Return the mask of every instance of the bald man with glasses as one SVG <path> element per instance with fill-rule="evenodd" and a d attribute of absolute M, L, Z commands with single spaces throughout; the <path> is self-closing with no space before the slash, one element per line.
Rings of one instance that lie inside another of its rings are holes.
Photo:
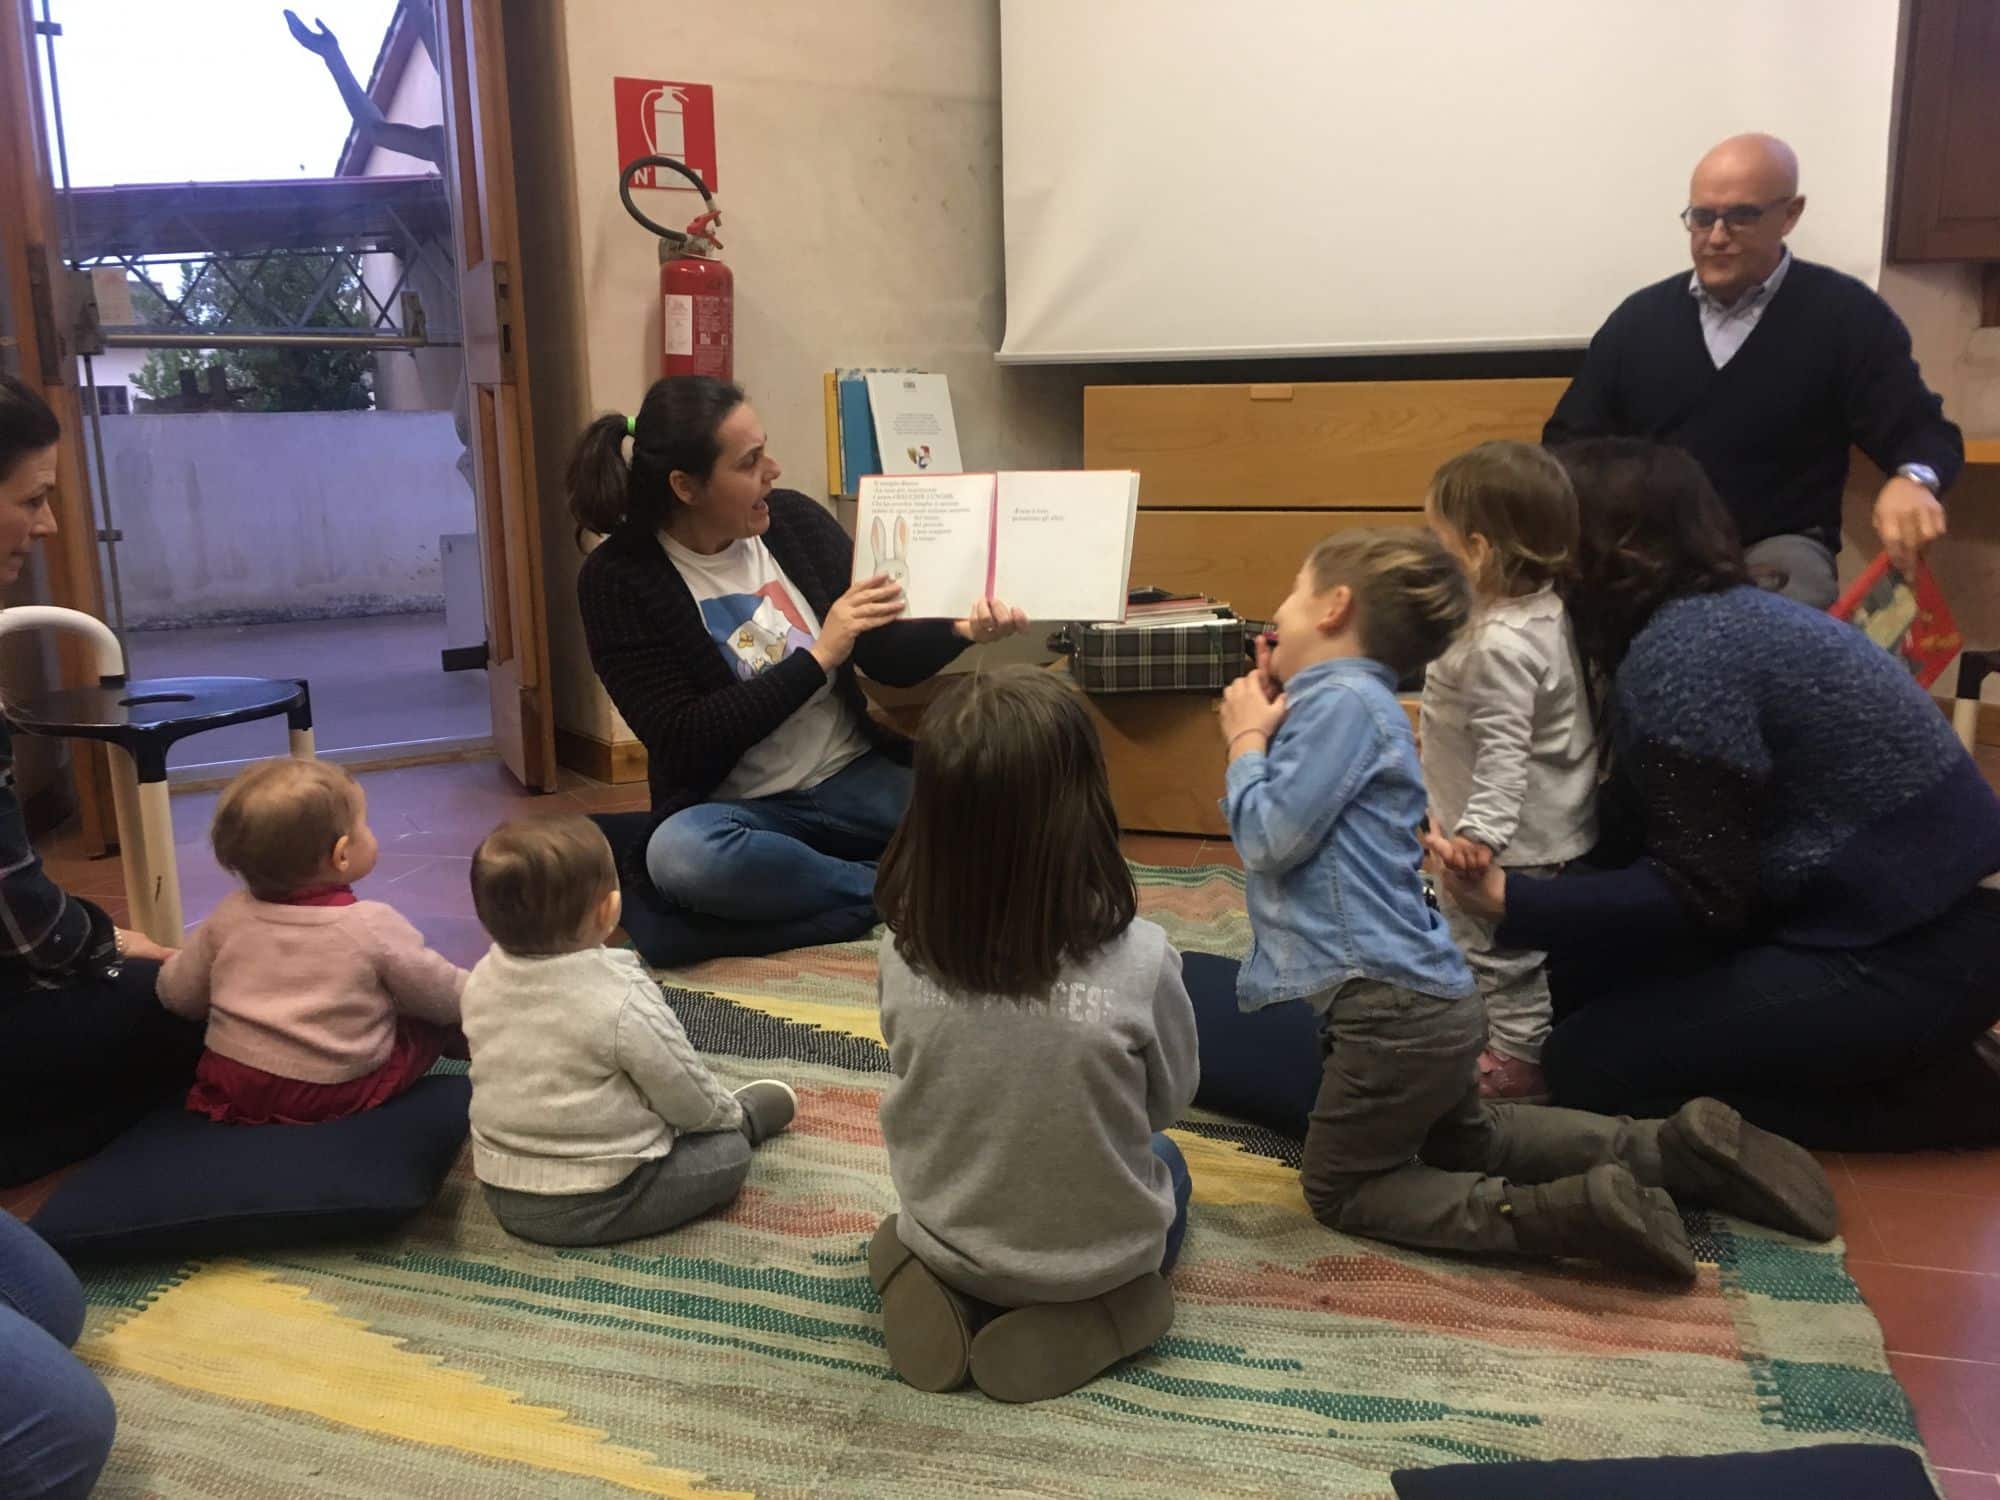
<path fill-rule="evenodd" d="M 1920 376 L 1906 327 L 1877 293 L 1851 276 L 1792 256 L 1784 241 L 1804 211 L 1795 153 L 1774 136 L 1746 135 L 1723 141 L 1697 164 L 1682 220 L 1689 233 L 1693 276 L 1675 275 L 1629 296 L 1593 338 L 1584 363 L 1543 431 L 1548 444 L 1604 434 L 1646 437 L 1685 448 L 1701 462 L 1738 523 L 1753 575 L 1764 585 L 1823 609 L 1838 596 L 1835 565 L 1850 447 L 1858 447 L 1890 477 L 1875 501 L 1873 522 L 1893 562 L 1907 571 L 1947 526 L 1940 497 L 1963 466 L 1962 436 Z"/>

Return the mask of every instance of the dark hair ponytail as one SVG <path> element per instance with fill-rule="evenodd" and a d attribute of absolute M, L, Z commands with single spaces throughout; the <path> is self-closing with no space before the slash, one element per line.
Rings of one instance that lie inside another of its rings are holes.
<path fill-rule="evenodd" d="M 718 427 L 746 399 L 740 387 L 704 375 L 665 378 L 652 384 L 633 422 L 616 414 L 600 416 L 587 427 L 573 449 L 565 477 L 570 511 L 580 532 L 607 534 L 627 521 L 653 532 L 663 527 L 676 503 L 670 480 L 676 470 L 706 480 L 720 455 Z M 624 444 L 629 434 L 633 444 L 630 462 L 625 457 Z"/>
<path fill-rule="evenodd" d="M 37 392 L 12 376 L 0 375 L 0 482 L 4 482 L 29 455 L 51 447 L 59 440 L 61 431 L 59 421 L 52 410 Z"/>

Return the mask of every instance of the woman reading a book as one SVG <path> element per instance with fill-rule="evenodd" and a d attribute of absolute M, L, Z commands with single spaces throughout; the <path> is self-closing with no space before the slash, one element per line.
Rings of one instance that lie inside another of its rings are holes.
<path fill-rule="evenodd" d="M 1735 529 L 1699 464 L 1683 452 L 1631 439 L 1598 439 L 1559 451 L 1577 487 L 1582 523 L 1579 565 L 1567 599 L 1595 696 L 1610 772 L 1599 801 L 1602 838 L 1588 865 L 1551 881 L 1510 881 L 1497 862 L 1480 878 L 1444 877 L 1461 904 L 1497 921 L 1507 945 L 1548 950 L 1556 1021 L 1543 1062 L 1557 1103 L 1612 1114 L 1666 1116 L 1697 1095 L 1721 1096 L 1753 1123 L 1818 1148 L 1895 1150 L 2000 1142 L 2000 1075 L 1989 1030 L 2000 1018 L 2000 802 L 1904 665 L 1847 624 L 1751 585 Z"/>
<path fill-rule="evenodd" d="M 647 749 L 655 826 L 643 852 L 646 871 L 663 898 L 683 916 L 684 961 L 724 954 L 757 954 L 862 936 L 874 926 L 874 868 L 910 797 L 909 746 L 871 719 L 855 673 L 898 687 L 925 681 L 968 647 L 1025 630 L 1026 617 L 996 600 L 976 599 L 961 620 L 902 621 L 902 586 L 882 575 L 851 584 L 854 544 L 825 508 L 799 492 L 773 488 L 781 470 L 768 453 L 763 425 L 739 388 L 703 376 L 656 381 L 635 418 L 600 416 L 578 440 L 567 475 L 570 509 L 580 529 L 606 538 L 585 561 L 578 582 L 579 606 L 592 664 L 618 710 Z"/>

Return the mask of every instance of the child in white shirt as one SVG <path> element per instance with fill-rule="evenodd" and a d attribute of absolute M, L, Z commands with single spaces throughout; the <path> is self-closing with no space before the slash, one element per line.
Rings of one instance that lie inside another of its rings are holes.
<path fill-rule="evenodd" d="M 632 952 L 603 945 L 619 921 L 621 902 L 612 850 L 596 824 L 578 817 L 516 819 L 490 833 L 473 856 L 471 879 L 475 909 L 495 944 L 466 981 L 461 1016 L 471 1055 L 473 1165 L 488 1202 L 503 1227 L 526 1240 L 565 1246 L 604 1244 L 660 1233 L 734 1198 L 748 1174 L 753 1147 L 788 1127 L 797 1099 L 785 1083 L 761 1079 L 731 1093 L 706 1068 L 660 990 Z"/>
<path fill-rule="evenodd" d="M 1476 594 L 1474 620 L 1455 645 L 1428 669 L 1422 697 L 1421 749 L 1434 833 L 1450 847 L 1445 862 L 1458 874 L 1477 875 L 1496 859 L 1513 875 L 1546 878 L 1593 847 L 1596 836 L 1597 745 L 1573 633 L 1555 585 L 1573 563 L 1578 537 L 1577 500 L 1564 468 L 1539 445 L 1496 441 L 1473 448 L 1438 469 L 1425 507 L 1429 525 L 1464 564 Z M 1479 985 L 1488 1017 L 1488 1044 L 1479 1061 L 1482 1096 L 1543 1103 L 1548 1097 L 1539 1059 L 1552 1022 L 1544 953 L 1498 946 L 1493 926 L 1454 905 L 1445 891 L 1442 907 Z"/>

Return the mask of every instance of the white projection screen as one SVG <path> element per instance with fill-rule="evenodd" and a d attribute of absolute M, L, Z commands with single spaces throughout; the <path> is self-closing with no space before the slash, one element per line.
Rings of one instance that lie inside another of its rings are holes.
<path fill-rule="evenodd" d="M 1707 145 L 1741 130 L 1771 130 L 1799 149 L 1807 211 L 1791 242 L 1799 253 L 1876 283 L 1882 260 L 1897 0 L 1000 0 L 1006 299 L 1003 363 L 1102 361 L 1548 348 L 1584 343 L 1623 296 L 1689 263 L 1679 223 L 1691 167 Z"/>

